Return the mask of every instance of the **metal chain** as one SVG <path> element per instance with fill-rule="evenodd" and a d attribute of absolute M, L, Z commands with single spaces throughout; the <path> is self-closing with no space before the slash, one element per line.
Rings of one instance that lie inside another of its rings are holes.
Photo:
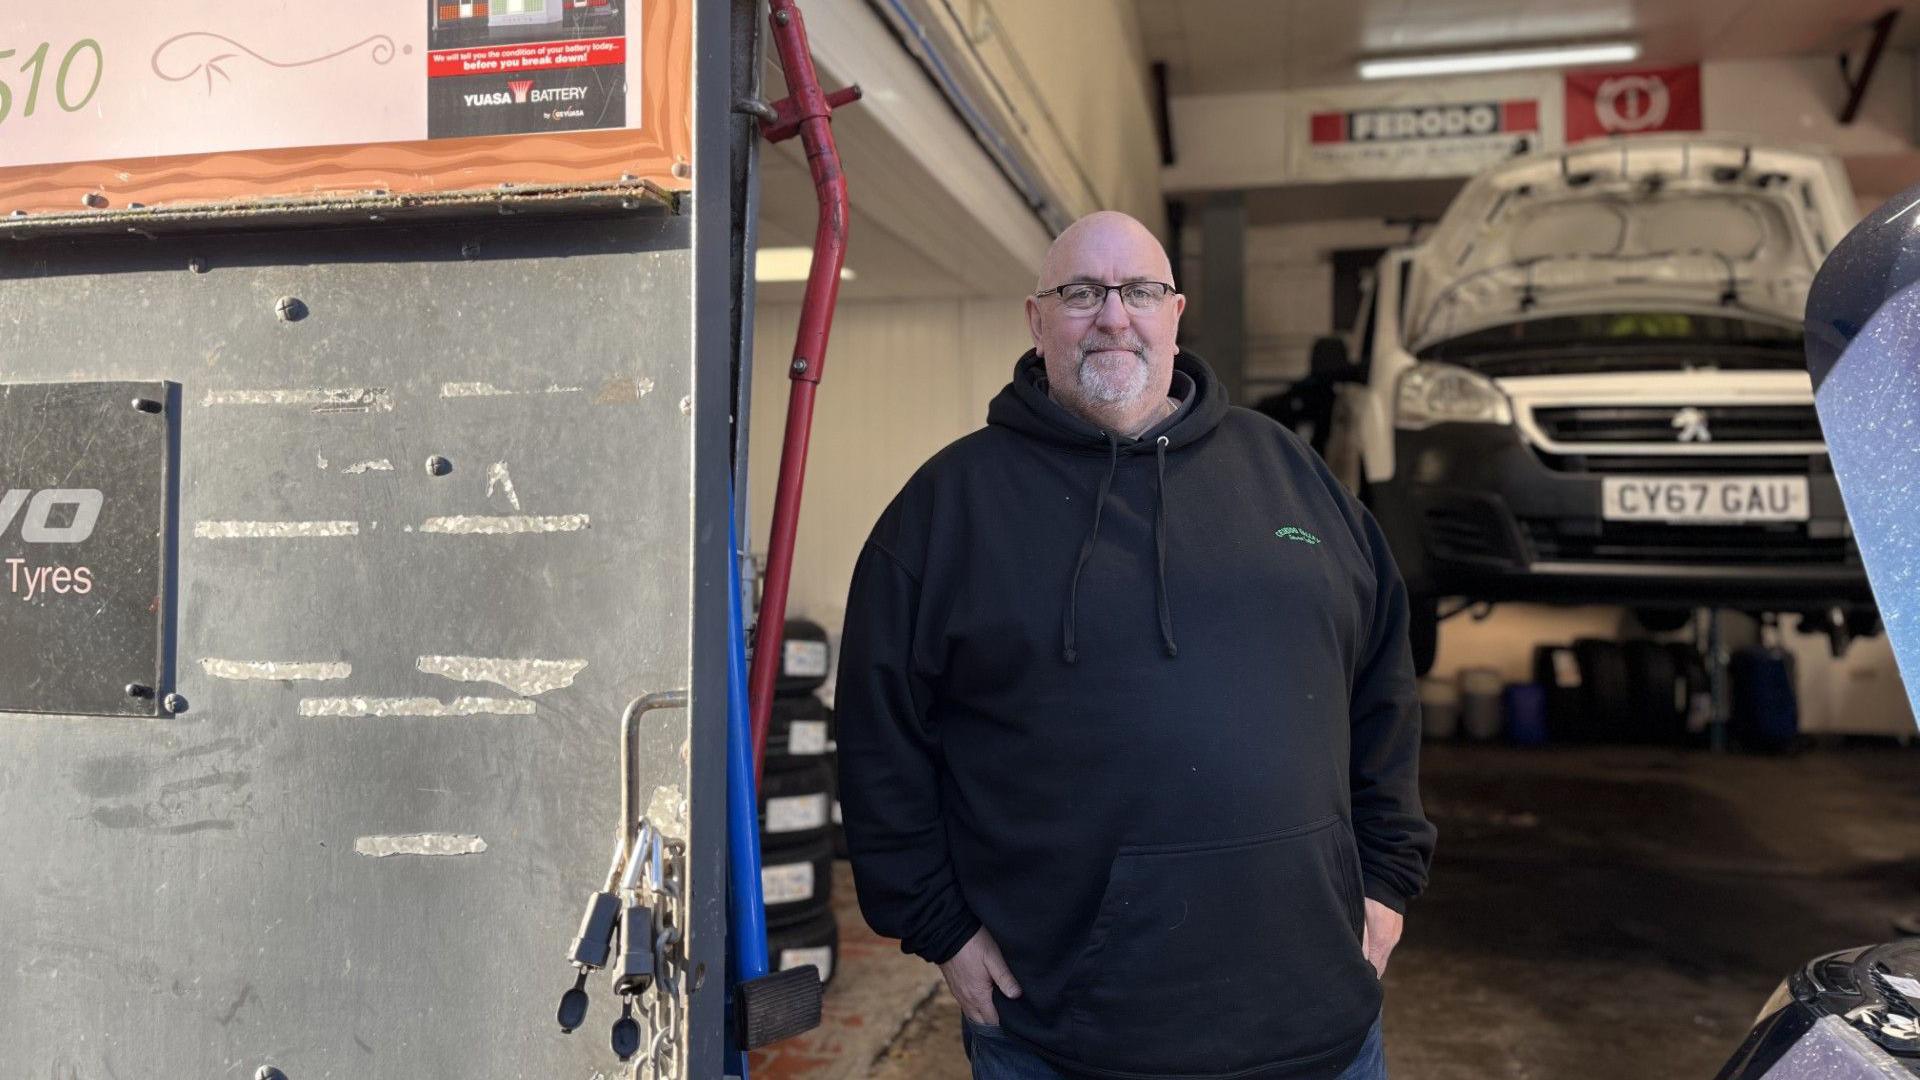
<path fill-rule="evenodd" d="M 683 1057 L 681 1048 L 684 1007 L 681 991 L 684 956 L 681 947 L 686 916 L 686 847 L 683 841 L 666 839 L 654 830 L 650 850 L 634 854 L 647 856 L 647 888 L 652 902 L 653 924 L 654 977 L 651 989 L 642 996 L 642 1045 L 633 1061 L 630 1076 L 635 1080 L 681 1080 Z"/>

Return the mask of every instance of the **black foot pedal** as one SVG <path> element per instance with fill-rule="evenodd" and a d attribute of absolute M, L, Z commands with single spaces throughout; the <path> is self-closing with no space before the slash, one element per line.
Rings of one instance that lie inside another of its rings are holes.
<path fill-rule="evenodd" d="M 813 965 L 802 965 L 752 980 L 739 986 L 736 1004 L 736 1026 L 745 1049 L 757 1049 L 811 1030 L 821 1024 L 823 989 L 818 969 Z"/>

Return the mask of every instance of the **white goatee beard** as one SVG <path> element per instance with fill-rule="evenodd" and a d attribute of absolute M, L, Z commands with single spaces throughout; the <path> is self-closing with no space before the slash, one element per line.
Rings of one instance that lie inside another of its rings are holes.
<path fill-rule="evenodd" d="M 1117 371 L 1090 363 L 1087 353 L 1112 346 L 1101 346 L 1091 350 L 1082 350 L 1076 372 L 1079 387 L 1087 400 L 1104 404 L 1119 404 L 1135 400 L 1145 392 L 1150 372 L 1143 350 L 1132 350 L 1137 362 L 1123 367 Z"/>

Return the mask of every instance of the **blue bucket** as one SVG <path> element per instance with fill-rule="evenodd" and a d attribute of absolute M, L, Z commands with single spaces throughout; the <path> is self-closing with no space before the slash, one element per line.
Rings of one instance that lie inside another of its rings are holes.
<path fill-rule="evenodd" d="M 1548 742 L 1547 714 L 1548 688 L 1536 683 L 1510 684 L 1504 692 L 1507 737 L 1512 744 L 1523 746 L 1539 746 Z"/>

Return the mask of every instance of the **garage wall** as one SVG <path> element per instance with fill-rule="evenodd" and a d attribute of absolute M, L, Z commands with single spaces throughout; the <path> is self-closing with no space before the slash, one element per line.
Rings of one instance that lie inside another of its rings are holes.
<path fill-rule="evenodd" d="M 1030 345 L 1019 302 L 1007 300 L 845 303 L 836 318 L 828 374 L 819 397 L 789 612 L 824 624 L 837 643 L 852 566 L 870 526 L 915 469 L 946 444 L 983 424 L 987 402 L 1006 382 L 1013 360 Z M 1885 639 L 1856 643 L 1839 665 L 1827 660 L 1825 638 L 1793 634 L 1785 642 L 1798 658 L 1804 730 L 1912 733 L 1912 719 Z M 1631 620 L 1621 608 L 1565 607 L 1502 605 L 1484 622 L 1463 615 L 1443 625 L 1433 676 L 1454 679 L 1464 667 L 1493 667 L 1511 682 L 1530 679 L 1534 644 L 1619 635 Z M 757 551 L 764 553 L 789 385 L 785 370 L 799 309 L 785 304 L 761 306 L 757 317 L 752 432 L 751 522 Z M 1287 239 L 1345 247 L 1360 232 L 1331 221 L 1320 226 L 1277 227 L 1249 250 L 1283 249 Z M 1272 281 L 1294 273 L 1293 289 L 1318 290 L 1325 283 L 1307 280 L 1312 271 L 1273 262 Z M 1729 617 L 1729 645 L 1737 646 L 1754 640 L 1750 621 Z"/>
<path fill-rule="evenodd" d="M 957 92 L 956 108 L 979 117 L 1007 149 L 1016 169 L 1045 204 L 1039 214 L 1057 229 L 1078 216 L 1102 208 L 1126 211 L 1165 235 L 1158 146 L 1148 64 L 1133 0 L 871 0 L 871 6 L 891 22 L 916 56 L 925 51 L 923 37 L 936 57 L 937 81 Z"/>
<path fill-rule="evenodd" d="M 1916 149 L 1915 55 L 1890 51 L 1884 55 L 1854 124 L 1842 127 L 1836 119 L 1847 93 L 1832 55 L 1744 60 L 1712 60 L 1701 64 L 1704 121 L 1707 130 L 1825 148 L 1844 159 L 1869 208 L 1920 177 L 1920 149 Z M 1178 162 L 1163 175 L 1169 193 L 1283 185 L 1296 181 L 1282 126 L 1298 113 L 1297 104 L 1308 91 L 1272 91 L 1252 93 L 1182 96 L 1170 102 Z M 1438 96 L 1470 92 L 1495 93 L 1508 86 L 1532 86 L 1535 93 L 1556 98 L 1557 78 L 1503 76 L 1496 78 L 1422 80 Z"/>
<path fill-rule="evenodd" d="M 1290 132 L 1298 132 L 1308 113 L 1325 107 L 1326 87 L 1175 96 L 1169 101 L 1170 123 L 1177 160 L 1164 170 L 1163 183 L 1168 194 L 1269 187 L 1303 182 L 1303 173 L 1293 159 Z M 1538 99 L 1543 102 L 1542 146 L 1556 147 L 1561 143 L 1557 76 L 1533 72 L 1445 77 L 1344 88 L 1340 93 L 1357 95 L 1357 101 L 1370 102 L 1416 90 L 1441 101 Z M 1436 170 L 1431 176 L 1457 175 L 1450 170 Z"/>
<path fill-rule="evenodd" d="M 1915 147 L 1916 96 L 1914 54 L 1886 52 L 1854 123 L 1842 127 L 1836 118 L 1847 94 L 1832 56 L 1768 60 L 1724 60 L 1703 65 L 1703 115 L 1712 130 L 1757 134 L 1795 144 L 1819 146 L 1842 158 L 1855 185 L 1861 216 L 1920 178 L 1920 150 Z"/>
<path fill-rule="evenodd" d="M 1451 681 L 1467 668 L 1492 668 L 1507 682 L 1531 682 L 1534 647 L 1540 644 L 1569 644 L 1580 638 L 1617 638 L 1632 621 L 1623 608 L 1602 606 L 1561 607 L 1524 604 L 1501 604 L 1484 620 L 1463 613 L 1442 623 L 1432 677 Z"/>
<path fill-rule="evenodd" d="M 835 318 L 827 372 L 817 403 L 788 614 L 824 624 L 837 645 L 853 563 L 875 520 L 914 471 L 947 443 L 983 425 L 988 401 L 1006 384 L 1014 360 L 1031 345 L 1019 298 L 842 303 Z M 1464 666 L 1493 666 L 1515 682 L 1529 678 L 1533 643 L 1615 634 L 1624 615 L 1619 609 L 1503 605 L 1484 623 L 1462 616 L 1443 627 L 1435 675 L 1452 678 Z M 799 311 L 796 304 L 761 305 L 756 316 L 751 438 L 750 522 L 756 552 L 765 553 L 789 388 L 786 370 Z M 1368 221 L 1260 228 L 1258 241 L 1249 245 L 1249 263 L 1266 292 L 1312 294 L 1324 322 L 1331 286 L 1307 256 L 1283 255 L 1293 243 L 1315 250 L 1366 244 Z M 1297 306 L 1291 325 L 1306 326 L 1308 305 L 1280 303 L 1266 317 L 1285 322 Z"/>
<path fill-rule="evenodd" d="M 984 424 L 988 400 L 1007 382 L 1014 362 L 1031 344 L 1019 296 L 1004 299 L 842 303 L 835 317 L 825 378 L 818 394 L 789 607 L 790 615 L 820 621 L 837 641 L 853 564 L 872 525 L 903 484 L 927 458 L 953 440 Z M 766 551 L 789 388 L 787 372 L 798 315 L 796 305 L 762 305 L 756 314 L 750 462 L 751 529 L 756 553 Z"/>
<path fill-rule="evenodd" d="M 1405 227 L 1387 225 L 1377 217 L 1248 227 L 1245 236 L 1246 355 L 1244 392 L 1238 404 L 1251 405 L 1306 374 L 1313 340 L 1332 332 L 1333 252 L 1345 249 L 1395 246 L 1405 242 L 1408 234 Z M 1189 279 L 1200 283 L 1186 318 L 1194 326 L 1205 306 L 1204 283 L 1198 279 L 1200 230 L 1187 230 Z"/>
<path fill-rule="evenodd" d="M 973 5 L 990 7 L 1017 59 L 1012 65 L 1021 82 L 1035 91 L 1034 100 L 1049 126 L 1059 130 L 1078 174 L 1084 181 L 1091 201 L 1073 206 L 1080 213 L 1102 208 L 1125 210 L 1165 236 L 1158 138 L 1154 124 L 1148 66 L 1133 0 L 1010 0 L 985 5 L 984 0 L 970 0 Z"/>

